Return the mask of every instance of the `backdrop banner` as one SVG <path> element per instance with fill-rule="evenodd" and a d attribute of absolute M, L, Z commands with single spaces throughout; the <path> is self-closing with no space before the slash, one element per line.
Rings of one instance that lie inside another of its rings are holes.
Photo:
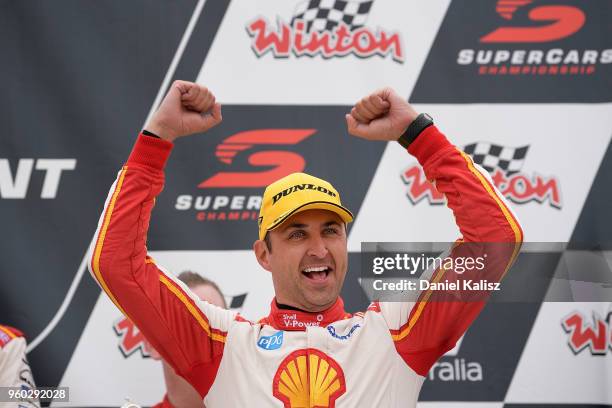
<path fill-rule="evenodd" d="M 356 217 L 348 231 L 349 269 L 342 295 L 348 312 L 364 311 L 369 303 L 364 283 L 362 243 L 451 243 L 461 236 L 443 195 L 426 178 L 420 164 L 397 143 L 368 142 L 348 135 L 344 116 L 359 99 L 380 87 L 391 86 L 421 112 L 428 112 L 447 137 L 487 171 L 522 223 L 526 243 L 559 243 L 558 251 L 528 252 L 508 274 L 508 285 L 526 292 L 510 301 L 491 301 L 461 340 L 430 369 L 418 401 L 424 407 L 522 407 L 563 405 L 567 407 L 612 406 L 612 288 L 612 214 L 612 2 L 600 0 L 443 0 L 427 1 L 359 0 L 177 0 L 170 2 L 100 0 L 96 2 L 27 0 L 0 3 L 1 73 L 7 79 L 0 94 L 0 323 L 23 330 L 28 342 L 28 357 L 37 386 L 70 388 L 70 401 L 55 406 L 115 407 L 129 399 L 146 407 L 162 400 L 165 390 L 161 364 L 151 358 L 141 333 L 100 290 L 87 271 L 88 252 L 107 193 L 139 133 L 174 79 L 195 81 L 209 87 L 223 106 L 223 123 L 205 134 L 178 140 L 166 168 L 166 184 L 153 210 L 147 244 L 151 256 L 172 274 L 193 270 L 218 283 L 230 307 L 254 322 L 267 314 L 274 293 L 270 274 L 259 266 L 251 249 L 257 237 L 257 219 L 264 187 L 291 172 L 304 171 L 332 182 Z"/>

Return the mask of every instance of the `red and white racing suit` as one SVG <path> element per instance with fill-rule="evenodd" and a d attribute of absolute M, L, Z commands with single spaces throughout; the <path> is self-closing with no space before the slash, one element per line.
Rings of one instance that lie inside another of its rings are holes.
<path fill-rule="evenodd" d="M 32 374 L 26 355 L 26 340 L 23 335 L 19 330 L 8 326 L 0 325 L 0 387 L 12 387 L 16 390 L 26 392 L 35 389 L 35 385 Z M 40 407 L 40 401 L 36 398 L 25 398 L 19 401 L 16 399 L 10 398 L 15 402 L 4 402 L 0 401 L 0 408 L 36 408 Z"/>
<path fill-rule="evenodd" d="M 146 240 L 151 210 L 164 184 L 164 166 L 172 148 L 172 143 L 152 137 L 140 135 L 127 162 L 112 187 L 99 223 L 90 262 L 90 272 L 117 307 L 135 323 L 165 360 L 201 394 L 207 407 L 414 407 L 426 374 L 437 359 L 452 348 L 481 310 L 485 302 L 428 302 L 431 292 L 424 290 L 415 302 L 375 302 L 365 312 L 352 315 L 345 312 L 341 298 L 328 310 L 318 313 L 279 309 L 273 299 L 269 316 L 255 323 L 246 320 L 234 312 L 222 309 L 200 300 L 181 282 L 166 272 L 147 255 Z M 445 196 L 462 234 L 461 242 L 505 242 L 513 248 L 496 274 L 499 279 L 511 265 L 521 245 L 523 233 L 515 217 L 488 177 L 469 157 L 452 145 L 435 126 L 430 126 L 411 145 L 408 151 L 418 159 L 428 177 Z M 431 279 L 436 280 L 449 271 L 440 269 L 432 272 Z"/>

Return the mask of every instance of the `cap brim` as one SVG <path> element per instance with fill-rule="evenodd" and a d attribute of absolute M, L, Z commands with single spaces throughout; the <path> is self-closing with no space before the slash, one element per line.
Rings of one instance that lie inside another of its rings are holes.
<path fill-rule="evenodd" d="M 316 209 L 327 210 L 335 213 L 341 218 L 343 222 L 348 223 L 352 222 L 354 217 L 351 211 L 344 207 L 340 205 L 325 201 L 315 201 L 306 203 L 294 209 L 277 220 L 271 226 L 266 229 L 266 231 L 271 231 L 277 228 L 285 221 L 291 216 L 303 211 Z"/>

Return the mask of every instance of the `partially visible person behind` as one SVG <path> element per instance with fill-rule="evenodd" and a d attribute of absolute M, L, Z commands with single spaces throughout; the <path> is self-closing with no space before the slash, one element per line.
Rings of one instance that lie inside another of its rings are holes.
<path fill-rule="evenodd" d="M 203 404 L 202 399 L 198 393 L 188 382 L 178 375 L 174 371 L 169 364 L 164 361 L 161 356 L 148 342 L 147 344 L 151 357 L 162 362 L 164 377 L 166 385 L 166 394 L 163 401 L 153 406 L 153 408 L 190 408 L 195 407 L 202 408 Z M 227 308 L 225 300 L 219 288 L 216 283 L 192 271 L 184 271 L 177 276 L 179 280 L 186 284 L 199 298 L 219 307 Z"/>
<path fill-rule="evenodd" d="M 36 387 L 26 355 L 26 348 L 27 344 L 22 332 L 12 327 L 0 325 L 0 387 L 11 387 L 22 390 L 30 390 Z M 0 402 L 0 408 L 7 407 L 25 407 L 30 408 L 34 407 L 39 408 L 40 406 L 38 399 L 29 399 L 24 401 L 6 403 Z"/>

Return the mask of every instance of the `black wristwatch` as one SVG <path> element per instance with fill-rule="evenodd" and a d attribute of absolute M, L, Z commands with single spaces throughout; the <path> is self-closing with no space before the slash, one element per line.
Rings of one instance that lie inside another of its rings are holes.
<path fill-rule="evenodd" d="M 143 129 L 142 132 L 142 134 L 148 136 L 156 138 L 161 139 L 159 136 L 145 129 Z"/>
<path fill-rule="evenodd" d="M 403 147 L 407 149 L 408 147 L 423 131 L 434 123 L 432 117 L 426 113 L 420 113 L 417 117 L 408 127 L 404 133 L 399 137 L 398 141 Z"/>

